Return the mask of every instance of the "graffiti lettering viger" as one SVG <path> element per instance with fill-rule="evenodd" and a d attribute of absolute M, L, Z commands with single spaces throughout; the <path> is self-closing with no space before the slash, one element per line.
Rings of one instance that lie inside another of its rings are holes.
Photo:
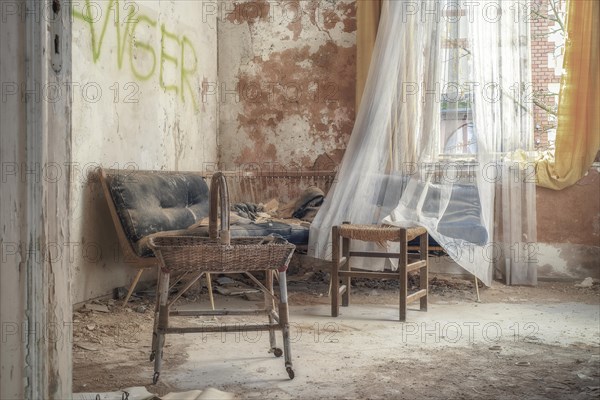
<path fill-rule="evenodd" d="M 86 1 L 73 6 L 73 19 L 84 22 L 89 30 L 91 47 L 91 55 L 94 63 L 102 62 L 106 63 L 115 62 L 118 69 L 122 69 L 125 64 L 135 78 L 141 81 L 156 79 L 163 90 L 175 92 L 182 101 L 186 101 L 186 93 L 190 93 L 193 104 L 197 105 L 197 91 L 193 90 L 192 79 L 198 68 L 198 59 L 194 46 L 188 37 L 171 31 L 163 24 L 158 25 L 158 19 L 140 12 L 136 2 L 113 0 L 98 2 Z M 114 35 L 116 42 L 116 59 L 111 50 L 103 51 L 112 45 L 105 43 L 109 32 Z M 156 34 L 160 35 L 160 41 L 147 39 L 152 37 Z"/>

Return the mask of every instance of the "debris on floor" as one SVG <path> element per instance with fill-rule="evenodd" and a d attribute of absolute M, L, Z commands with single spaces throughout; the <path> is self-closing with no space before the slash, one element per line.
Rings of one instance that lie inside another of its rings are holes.
<path fill-rule="evenodd" d="M 84 350 L 91 351 L 98 351 L 98 347 L 88 343 L 82 342 L 78 342 L 80 343 L 76 343 L 75 346 Z"/>
<path fill-rule="evenodd" d="M 156 399 L 155 395 L 147 391 L 146 387 L 140 386 L 132 387 L 121 390 L 111 392 L 99 393 L 95 392 L 81 393 L 73 393 L 73 400 L 122 400 L 126 398 L 128 400 L 147 400 Z"/>
<path fill-rule="evenodd" d="M 234 398 L 234 395 L 231 393 L 222 391 L 212 388 L 208 388 L 204 390 L 193 390 L 184 392 L 170 393 L 164 396 L 159 397 L 162 400 L 229 400 Z"/>
<path fill-rule="evenodd" d="M 353 307 L 343 309 L 339 318 L 330 318 L 329 274 L 320 270 L 288 284 L 295 343 L 294 363 L 298 357 L 299 375 L 291 383 L 280 370 L 267 365 L 276 361 L 260 352 L 245 355 L 240 349 L 249 348 L 243 341 L 268 342 L 268 335 L 207 335 L 189 338 L 173 335 L 165 345 L 169 350 L 165 361 L 169 372 L 155 385 L 151 385 L 153 363 L 149 362 L 151 347 L 155 298 L 151 284 L 138 294 L 136 301 L 123 308 L 120 301 L 108 299 L 87 301 L 91 304 L 105 306 L 109 313 L 82 307 L 73 312 L 73 391 L 94 395 L 74 398 L 78 400 L 96 400 L 96 394 L 133 386 L 145 386 L 157 396 L 149 399 L 187 399 L 187 392 L 201 385 L 217 388 L 236 398 L 373 398 L 429 398 L 439 400 L 450 398 L 552 398 L 598 399 L 600 392 L 600 354 L 597 309 L 600 297 L 600 285 L 596 279 L 590 288 L 575 287 L 575 282 L 541 282 L 535 287 L 508 286 L 495 282 L 481 292 L 482 303 L 474 303 L 474 280 L 442 275 L 430 275 L 430 306 L 428 312 L 410 311 L 410 320 L 402 325 L 397 322 L 398 289 L 396 280 L 353 280 Z M 217 308 L 237 309 L 242 302 L 253 301 L 262 304 L 262 295 L 223 296 L 215 290 Z M 195 284 L 192 289 L 199 299 L 180 297 L 175 306 L 184 308 L 210 307 L 206 288 Z M 231 274 L 221 283 L 253 285 L 245 275 Z M 207 389 L 202 393 L 192 390 L 190 399 L 219 398 L 215 391 Z M 324 354 L 347 365 L 340 370 L 318 360 Z M 363 351 L 344 351 L 377 340 Z M 215 324 L 219 321 L 198 319 L 197 324 Z M 414 374 L 405 374 L 407 365 L 414 365 Z M 218 288 L 220 276 L 214 274 L 213 287 Z M 223 351 L 236 356 L 221 360 Z M 383 335 L 393 335 L 394 341 L 385 341 Z M 135 310 L 140 306 L 147 308 L 144 314 Z M 423 382 L 438 382 L 437 386 L 426 386 Z M 181 392 L 174 397 L 165 397 L 170 392 Z M 240 318 L 242 324 L 254 321 Z M 445 392 L 434 389 L 444 385 Z M 119 391 L 117 399 L 122 399 L 123 392 Z"/>
<path fill-rule="evenodd" d="M 589 288 L 593 286 L 594 284 L 594 279 L 591 277 L 586 277 L 581 283 L 575 284 L 575 287 L 584 288 Z"/>
<path fill-rule="evenodd" d="M 433 277 L 429 282 L 429 289 L 431 293 L 439 294 L 440 296 L 444 296 L 448 293 L 457 292 L 471 292 L 475 290 L 474 283 L 470 281 L 467 281 L 462 279 L 450 278 L 446 279 L 437 277 Z M 480 282 L 478 282 L 479 287 L 483 289 L 483 284 Z"/>
<path fill-rule="evenodd" d="M 109 307 L 108 309 L 107 305 L 102 304 L 86 303 L 83 307 L 84 312 L 85 311 L 94 311 L 107 313 L 110 312 Z"/>
<path fill-rule="evenodd" d="M 130 400 L 215 400 L 229 400 L 234 398 L 233 393 L 224 392 L 210 387 L 204 390 L 193 390 L 182 392 L 172 392 L 160 397 L 150 393 L 144 386 L 140 386 L 122 389 L 118 391 L 101 393 L 87 392 L 89 393 L 77 393 L 73 394 L 73 400 L 121 400 L 125 399 Z"/>
<path fill-rule="evenodd" d="M 220 285 L 215 285 L 214 289 L 220 294 L 229 296 L 244 295 L 252 293 L 256 293 L 260 292 L 260 290 L 249 286 L 241 282 L 235 281 L 231 279 L 227 278 L 229 280 L 222 284 L 219 280 L 223 278 L 219 278 L 217 281 Z"/>

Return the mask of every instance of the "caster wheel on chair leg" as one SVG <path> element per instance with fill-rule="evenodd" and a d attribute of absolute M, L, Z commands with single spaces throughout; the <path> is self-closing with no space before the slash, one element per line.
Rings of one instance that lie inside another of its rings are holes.
<path fill-rule="evenodd" d="M 160 374 L 159 372 L 154 372 L 153 379 L 153 384 L 156 384 L 158 382 Z"/>
<path fill-rule="evenodd" d="M 273 351 L 275 357 L 280 357 L 284 354 L 283 353 L 282 349 L 278 348 L 274 348 Z"/>
<path fill-rule="evenodd" d="M 288 374 L 290 380 L 293 380 L 295 376 L 293 369 L 290 367 L 286 367 L 286 370 Z"/>

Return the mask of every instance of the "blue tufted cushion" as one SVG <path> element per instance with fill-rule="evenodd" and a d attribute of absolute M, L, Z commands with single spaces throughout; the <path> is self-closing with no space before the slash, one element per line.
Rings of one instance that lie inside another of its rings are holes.
<path fill-rule="evenodd" d="M 199 174 L 166 172 L 157 171 L 151 172 L 139 171 L 133 172 L 124 172 L 107 176 L 110 192 L 122 225 L 130 242 L 134 243 L 147 236 L 157 232 L 184 229 L 192 225 L 208 215 L 209 211 L 209 188 L 203 177 Z"/>

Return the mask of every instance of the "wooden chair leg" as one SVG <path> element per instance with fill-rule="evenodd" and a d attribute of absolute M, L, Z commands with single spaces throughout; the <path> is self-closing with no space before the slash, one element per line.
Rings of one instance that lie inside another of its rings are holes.
<path fill-rule="evenodd" d="M 426 265 L 420 269 L 420 276 L 419 281 L 420 285 L 420 289 L 424 289 L 426 292 L 425 296 L 420 298 L 420 310 L 427 311 L 428 303 L 428 234 L 426 233 L 420 236 L 420 259 L 426 261 Z"/>
<path fill-rule="evenodd" d="M 332 228 L 332 264 L 330 281 L 331 283 L 331 313 L 332 317 L 337 317 L 339 314 L 339 276 L 338 271 L 340 259 L 340 242 L 339 229 L 337 225 Z"/>
<path fill-rule="evenodd" d="M 350 239 L 343 237 L 342 240 L 342 256 L 345 257 L 345 261 L 343 270 L 349 272 L 350 272 Z M 343 283 L 345 286 L 345 290 L 342 296 L 342 306 L 348 307 L 350 303 L 351 279 L 350 275 L 346 275 L 343 279 Z"/>
<path fill-rule="evenodd" d="M 122 304 L 122 307 L 125 307 L 139 281 L 144 270 L 145 269 L 139 269 L 139 270 L 134 278 L 134 279 L 130 286 L 127 294 Z"/>
<path fill-rule="evenodd" d="M 399 278 L 399 320 L 402 322 L 406 321 L 407 305 L 407 297 L 408 293 L 407 286 L 408 281 L 407 272 L 408 257 L 407 246 L 407 233 L 405 229 L 402 229 L 400 233 L 400 252 L 398 268 Z"/>

